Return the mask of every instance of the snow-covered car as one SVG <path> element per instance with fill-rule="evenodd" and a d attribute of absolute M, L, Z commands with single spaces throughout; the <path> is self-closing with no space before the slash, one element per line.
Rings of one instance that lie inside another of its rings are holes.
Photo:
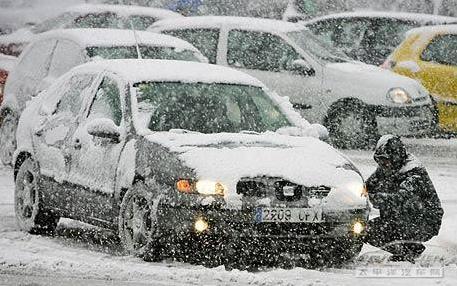
<path fill-rule="evenodd" d="M 201 63 L 155 60 L 107 60 L 84 64 L 74 68 L 28 104 L 21 117 L 17 132 L 18 147 L 14 155 L 15 200 L 16 216 L 22 230 L 38 233 L 55 229 L 59 217 L 68 217 L 118 231 L 124 247 L 130 253 L 151 259 L 160 257 L 159 252 L 165 255 L 167 248 L 187 242 L 187 249 L 195 256 L 209 249 L 212 254 L 225 253 L 237 263 L 244 259 L 238 248 L 244 242 L 244 252 L 261 256 L 262 249 L 300 254 L 323 255 L 343 260 L 351 258 L 360 251 L 369 210 L 362 176 L 348 159 L 328 144 L 316 138 L 327 133 L 323 126 L 309 123 L 293 110 L 290 102 L 267 89 L 263 84 L 251 76 L 229 68 Z M 260 248 L 248 249 L 257 243 Z"/>
<path fill-rule="evenodd" d="M 361 147 L 374 145 L 379 134 L 391 133 L 398 135 L 419 135 L 430 132 L 436 124 L 435 109 L 428 92 L 421 84 L 411 79 L 380 68 L 353 61 L 342 53 L 318 39 L 304 26 L 283 21 L 253 18 L 231 17 L 185 17 L 180 19 L 157 21 L 150 30 L 179 37 L 193 44 L 213 63 L 233 67 L 252 75 L 283 96 L 288 96 L 296 109 L 309 121 L 325 124 L 328 128 L 333 141 L 337 147 Z"/>
<path fill-rule="evenodd" d="M 382 64 L 387 57 L 401 42 L 404 38 L 406 31 L 419 26 L 457 23 L 457 18 L 426 14 L 422 14 L 398 12 L 370 12 L 350 12 L 333 14 L 312 19 L 303 23 L 314 33 L 323 40 L 329 43 L 336 48 L 340 49 L 353 59 L 369 64 L 378 65 Z"/>
<path fill-rule="evenodd" d="M 125 30 L 107 29 L 65 29 L 46 32 L 38 36 L 29 46 L 19 58 L 16 68 L 10 73 L 4 89 L 4 100 L 0 108 L 0 139 L 2 143 L 0 147 L 0 159 L 5 164 L 10 164 L 15 145 L 14 134 L 20 114 L 25 107 L 27 101 L 49 86 L 54 80 L 75 66 L 94 59 L 144 58 L 155 59 L 165 59 L 207 62 L 206 58 L 192 45 L 180 39 L 155 33 Z"/>
<path fill-rule="evenodd" d="M 144 30 L 156 21 L 168 18 L 183 17 L 180 14 L 164 9 L 126 5 L 87 4 L 73 6 L 67 9 L 62 14 L 46 20 L 41 23 L 29 28 L 22 28 L 8 35 L 0 36 L 0 52 L 8 55 L 19 56 L 28 43 L 34 39 L 35 35 L 56 29 L 83 28 L 96 28 L 127 29 Z"/>

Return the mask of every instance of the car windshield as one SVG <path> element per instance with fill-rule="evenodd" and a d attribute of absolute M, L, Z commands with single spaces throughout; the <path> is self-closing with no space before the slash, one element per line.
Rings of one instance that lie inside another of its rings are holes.
<path fill-rule="evenodd" d="M 288 32 L 287 35 L 290 38 L 301 48 L 319 60 L 326 62 L 330 62 L 335 63 L 343 62 L 352 61 L 347 55 L 321 40 L 314 35 L 308 29 L 298 30 L 299 31 Z"/>
<path fill-rule="evenodd" d="M 140 46 L 139 49 L 141 54 L 141 58 L 148 59 L 180 60 L 187 61 L 194 61 L 199 62 L 201 61 L 198 56 L 194 51 L 184 49 L 180 49 L 173 47 L 162 47 Z M 138 55 L 136 46 L 120 46 L 116 47 L 88 47 L 87 50 L 89 57 L 100 57 L 104 59 L 119 59 L 138 58 Z"/>
<path fill-rule="evenodd" d="M 258 132 L 273 131 L 291 125 L 286 117 L 260 87 L 230 84 L 210 83 L 154 82 L 136 84 L 140 125 L 154 131 L 168 131 L 172 129 L 181 129 L 205 133 L 218 133 L 222 132 L 237 133 L 241 131 L 253 131 Z"/>

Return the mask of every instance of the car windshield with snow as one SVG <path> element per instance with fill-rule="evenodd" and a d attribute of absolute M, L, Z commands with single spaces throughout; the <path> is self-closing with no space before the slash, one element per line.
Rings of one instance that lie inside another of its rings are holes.
<path fill-rule="evenodd" d="M 31 101 L 21 116 L 17 132 L 17 148 L 14 159 L 16 217 L 22 230 L 39 233 L 54 230 L 59 217 L 68 217 L 118 231 L 123 245 L 128 252 L 146 259 L 160 259 L 172 254 L 174 247 L 179 246 L 193 255 L 215 263 L 239 266 L 253 259 L 253 253 L 259 260 L 278 259 L 274 252 L 315 257 L 324 256 L 342 262 L 359 254 L 369 209 L 361 175 L 347 158 L 317 137 L 325 137 L 326 129 L 319 125 L 311 125 L 294 112 L 290 103 L 267 89 L 262 83 L 248 75 L 228 68 L 201 63 L 153 60 L 108 60 L 89 63 L 76 67 Z"/>
<path fill-rule="evenodd" d="M 181 38 L 196 46 L 212 63 L 236 68 L 257 78 L 282 96 L 288 96 L 298 112 L 310 122 L 320 123 L 328 127 L 333 145 L 343 148 L 362 148 L 373 147 L 379 135 L 389 133 L 405 136 L 421 136 L 432 132 L 436 126 L 435 108 L 428 92 L 421 84 L 413 80 L 376 67 L 353 61 L 340 51 L 320 39 L 302 25 L 275 20 L 243 17 L 201 16 L 158 21 L 151 26 L 151 30 Z"/>
<path fill-rule="evenodd" d="M 2 143 L 0 147 L 0 160 L 6 164 L 10 163 L 15 144 L 14 132 L 20 115 L 27 101 L 49 86 L 54 80 L 72 68 L 84 62 L 103 59 L 120 59 L 137 58 L 175 60 L 207 62 L 206 58 L 194 47 L 190 44 L 177 38 L 148 32 L 108 29 L 66 29 L 47 32 L 39 35 L 20 56 L 14 70 L 9 74 L 7 83 L 4 90 L 4 98 L 0 110 L 0 139 Z"/>

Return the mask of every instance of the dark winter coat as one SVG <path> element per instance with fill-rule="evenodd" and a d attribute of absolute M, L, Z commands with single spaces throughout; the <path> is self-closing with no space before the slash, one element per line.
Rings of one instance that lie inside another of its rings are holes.
<path fill-rule="evenodd" d="M 375 208 L 379 208 L 381 219 L 392 224 L 395 229 L 410 235 L 405 235 L 411 239 L 427 240 L 438 234 L 440 228 L 443 211 L 441 204 L 431 180 L 426 170 L 418 160 L 409 153 L 402 167 L 396 170 L 388 170 L 378 167 L 374 174 L 372 174 L 366 183 L 370 200 Z"/>

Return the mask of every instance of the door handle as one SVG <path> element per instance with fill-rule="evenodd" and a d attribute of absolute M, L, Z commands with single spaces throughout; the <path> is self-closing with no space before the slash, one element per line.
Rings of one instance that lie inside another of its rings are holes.
<path fill-rule="evenodd" d="M 293 106 L 294 109 L 302 109 L 300 110 L 311 109 L 312 107 L 312 106 L 308 104 L 294 103 Z"/>
<path fill-rule="evenodd" d="M 76 138 L 73 145 L 74 149 L 81 149 L 82 144 L 81 143 L 80 139 L 77 138 L 77 140 Z"/>

